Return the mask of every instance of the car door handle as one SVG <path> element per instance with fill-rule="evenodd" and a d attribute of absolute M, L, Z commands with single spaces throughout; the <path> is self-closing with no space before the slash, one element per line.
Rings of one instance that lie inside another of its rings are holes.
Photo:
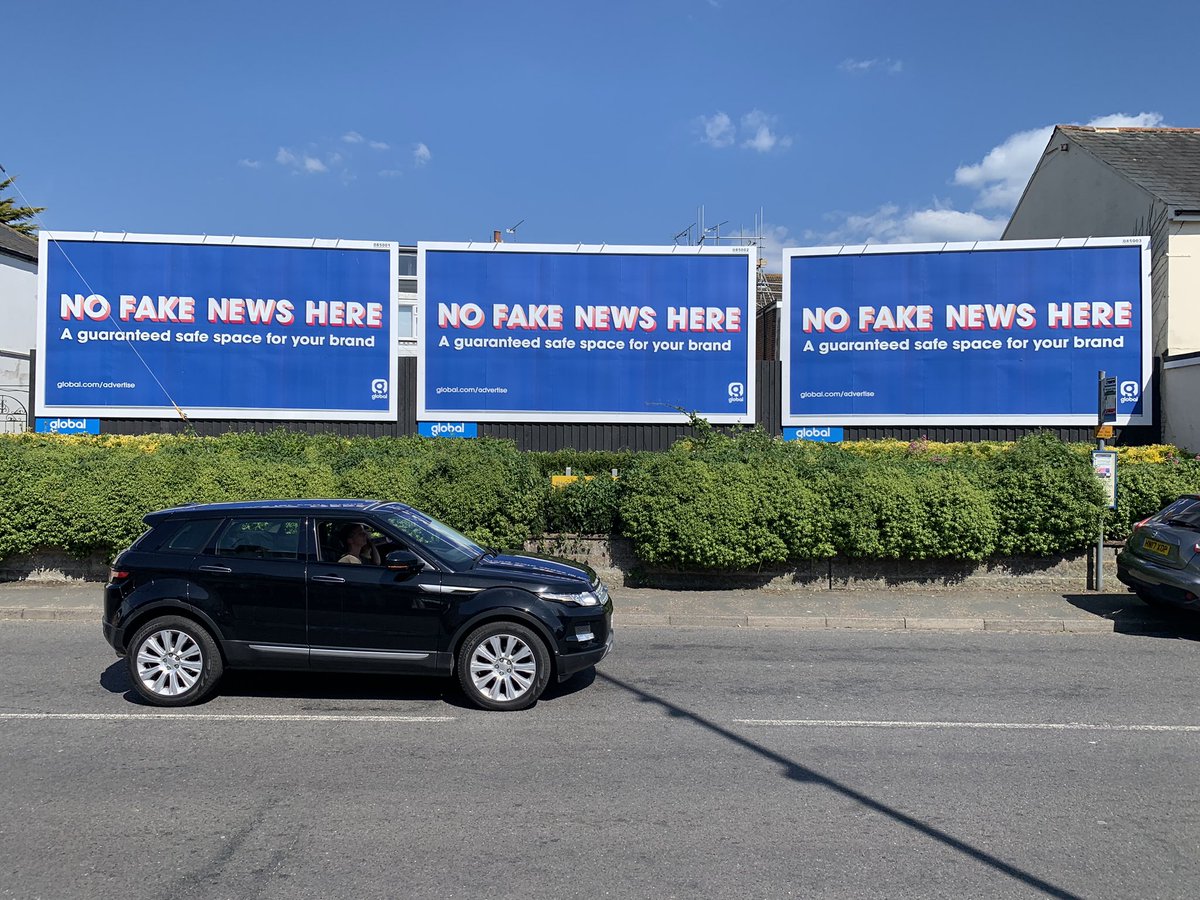
<path fill-rule="evenodd" d="M 215 565 L 202 565 L 198 567 L 198 571 L 213 573 L 229 574 L 232 571 L 230 567 Z"/>
<path fill-rule="evenodd" d="M 310 577 L 313 582 L 331 583 L 345 583 L 345 578 L 334 575 L 318 575 Z"/>

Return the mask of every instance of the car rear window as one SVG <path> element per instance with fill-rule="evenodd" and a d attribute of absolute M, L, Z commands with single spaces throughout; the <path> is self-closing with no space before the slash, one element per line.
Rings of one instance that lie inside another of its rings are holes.
<path fill-rule="evenodd" d="M 166 522 L 158 526 L 138 541 L 137 548 L 162 552 L 198 552 L 204 549 L 221 519 L 183 519 Z"/>
<path fill-rule="evenodd" d="M 1200 528 L 1200 500 L 1193 498 L 1181 498 L 1162 511 L 1157 519 L 1164 524 L 1173 525 L 1189 528 Z"/>

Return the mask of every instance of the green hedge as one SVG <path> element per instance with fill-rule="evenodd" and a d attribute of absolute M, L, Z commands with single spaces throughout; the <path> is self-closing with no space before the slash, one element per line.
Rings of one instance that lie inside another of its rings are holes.
<path fill-rule="evenodd" d="M 0 559 L 55 546 L 79 555 L 117 552 L 142 532 L 141 516 L 154 509 L 195 502 L 296 497 L 357 497 L 400 500 L 421 508 L 488 546 L 512 549 L 545 532 L 626 535 L 643 562 L 689 569 L 736 570 L 819 558 L 981 560 L 996 555 L 1050 555 L 1084 548 L 1093 542 L 1103 518 L 1109 537 L 1127 537 L 1132 524 L 1183 493 L 1200 492 L 1200 460 L 1183 458 L 1174 448 L 1155 448 L 1154 454 L 1128 454 L 1119 469 L 1118 510 L 1106 514 L 1085 445 L 1066 445 L 1048 434 L 974 450 L 919 441 L 838 446 L 804 442 L 784 443 L 755 430 L 727 433 L 701 426 L 667 453 L 520 453 L 511 442 L 492 440 L 370 439 L 286 432 L 234 433 L 212 438 L 178 436 L 100 437 L 0 436 Z M 567 468 L 596 476 L 553 490 L 548 477 Z"/>
<path fill-rule="evenodd" d="M 44 547 L 60 547 L 81 556 L 97 551 L 111 555 L 127 545 L 143 531 L 142 515 L 156 509 L 196 502 L 307 497 L 357 497 L 401 500 L 419 507 L 486 545 L 512 549 L 541 532 L 546 489 L 532 460 L 506 441 L 437 441 L 430 439 L 346 439 L 328 436 L 312 437 L 280 430 L 266 434 L 240 433 L 213 438 L 154 436 L 134 438 L 17 436 L 0 439 L 0 559 Z"/>

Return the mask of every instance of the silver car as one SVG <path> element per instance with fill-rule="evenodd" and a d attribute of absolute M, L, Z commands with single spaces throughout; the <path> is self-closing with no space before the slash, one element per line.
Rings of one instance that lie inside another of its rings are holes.
<path fill-rule="evenodd" d="M 1196 611 L 1200 607 L 1200 495 L 1185 495 L 1161 511 L 1137 524 L 1125 548 L 1117 557 L 1118 578 L 1148 604 L 1156 606 L 1170 606 Z"/>

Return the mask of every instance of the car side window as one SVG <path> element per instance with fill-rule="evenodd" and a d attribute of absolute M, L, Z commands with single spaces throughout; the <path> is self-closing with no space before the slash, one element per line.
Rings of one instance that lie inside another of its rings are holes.
<path fill-rule="evenodd" d="M 331 563 L 374 565 L 381 565 L 383 556 L 389 549 L 396 549 L 396 545 L 374 525 L 366 521 L 338 519 L 318 521 L 317 532 L 321 561 Z"/>
<path fill-rule="evenodd" d="M 208 542 L 220 520 L 216 519 L 199 519 L 174 523 L 174 531 L 165 540 L 159 549 L 164 551 L 185 552 L 199 552 L 207 546 Z"/>
<path fill-rule="evenodd" d="M 245 558 L 281 560 L 299 560 L 301 527 L 299 519 L 236 518 L 231 520 L 218 536 L 216 543 L 216 555 Z"/>

